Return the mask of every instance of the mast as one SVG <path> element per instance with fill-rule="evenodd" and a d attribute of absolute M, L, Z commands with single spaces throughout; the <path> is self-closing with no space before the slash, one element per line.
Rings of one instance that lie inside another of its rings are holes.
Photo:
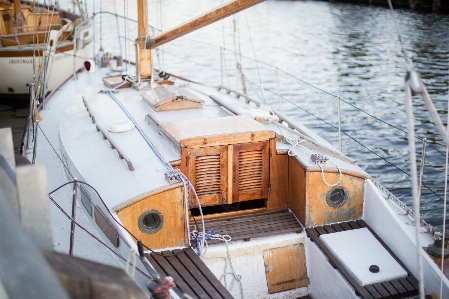
<path fill-rule="evenodd" d="M 138 37 L 136 43 L 140 44 L 137 49 L 138 52 L 135 58 L 140 60 L 136 62 L 139 66 L 140 77 L 147 78 L 152 75 L 152 60 L 151 49 L 146 49 L 146 44 L 145 42 L 148 37 L 148 0 L 138 0 Z"/>
<path fill-rule="evenodd" d="M 18 32 L 23 32 L 23 28 L 20 27 L 23 27 L 25 23 L 25 19 L 21 11 L 21 7 L 20 0 L 14 0 L 14 10 L 15 26 L 18 30 Z"/>
<path fill-rule="evenodd" d="M 224 4 L 215 8 L 208 12 L 167 31 L 153 37 L 149 39 L 148 32 L 148 19 L 147 0 L 138 0 L 138 38 L 137 42 L 139 46 L 137 56 L 140 74 L 141 77 L 149 77 L 152 73 L 152 63 L 151 50 L 180 37 L 204 27 L 222 19 L 232 15 L 252 6 L 260 3 L 266 0 L 236 0 Z"/>

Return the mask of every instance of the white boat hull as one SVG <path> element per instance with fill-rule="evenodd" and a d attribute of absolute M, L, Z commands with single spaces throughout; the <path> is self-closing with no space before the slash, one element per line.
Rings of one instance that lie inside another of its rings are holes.
<path fill-rule="evenodd" d="M 42 70 L 46 56 L 41 49 L 39 57 L 36 49 L 30 46 L 12 49 L 6 49 L 0 52 L 0 69 L 3 75 L 0 81 L 0 94 L 19 95 L 29 93 L 29 88 L 31 84 L 39 74 L 44 75 L 46 84 L 45 89 L 47 93 L 54 89 L 77 70 L 83 67 L 83 62 L 92 56 L 92 51 L 93 29 L 92 25 L 81 31 L 80 36 L 87 32 L 88 37 L 77 42 L 83 46 L 77 46 L 76 57 L 74 51 L 73 43 L 66 42 L 59 45 L 50 56 L 46 71 Z"/>

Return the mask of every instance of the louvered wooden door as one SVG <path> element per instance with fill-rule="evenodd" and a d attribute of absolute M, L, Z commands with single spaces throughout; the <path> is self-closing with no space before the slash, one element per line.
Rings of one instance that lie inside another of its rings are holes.
<path fill-rule="evenodd" d="M 266 198 L 268 197 L 269 171 L 269 142 L 258 142 L 260 143 L 238 144 L 233 146 L 232 185 L 233 202 L 237 202 L 241 201 Z"/>
<path fill-rule="evenodd" d="M 206 206 L 222 204 L 223 198 L 226 202 L 226 195 L 228 187 L 227 180 L 228 175 L 227 166 L 228 157 L 227 146 L 218 146 L 216 147 L 210 147 L 190 149 L 188 151 L 188 172 L 187 176 L 195 188 L 196 192 L 201 203 L 201 205 Z M 198 207 L 195 197 L 191 194 L 191 207 Z"/>

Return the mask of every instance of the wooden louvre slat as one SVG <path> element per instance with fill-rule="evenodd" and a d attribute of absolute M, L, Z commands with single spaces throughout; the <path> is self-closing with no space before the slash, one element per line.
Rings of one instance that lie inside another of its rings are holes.
<path fill-rule="evenodd" d="M 255 150 L 257 151 L 241 152 L 239 154 L 239 191 L 244 191 L 261 188 L 262 180 L 262 150 Z"/>
<path fill-rule="evenodd" d="M 233 191 L 233 202 L 236 202 L 255 199 L 262 199 L 268 197 L 269 169 L 269 142 L 256 142 L 258 143 L 253 143 L 234 145 L 233 154 Z"/>
<path fill-rule="evenodd" d="M 194 187 L 199 200 L 202 206 L 210 206 L 219 204 L 223 202 L 223 197 L 226 200 L 228 169 L 227 171 L 228 157 L 228 146 L 215 146 L 211 147 L 191 148 L 182 148 L 182 159 L 180 167 L 181 171 L 186 174 L 186 175 Z M 190 207 L 195 208 L 198 206 L 194 191 L 190 193 Z"/>
<path fill-rule="evenodd" d="M 216 155 L 200 156 L 196 157 L 195 170 L 196 177 L 195 182 L 196 191 L 198 196 L 220 194 L 220 156 L 219 154 L 215 154 Z"/>

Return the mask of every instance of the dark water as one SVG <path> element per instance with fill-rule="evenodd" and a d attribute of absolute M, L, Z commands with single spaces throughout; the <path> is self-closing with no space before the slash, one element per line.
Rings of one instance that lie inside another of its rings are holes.
<path fill-rule="evenodd" d="M 412 208 L 408 143 L 406 132 L 405 99 L 403 88 L 405 73 L 404 64 L 390 11 L 383 7 L 308 1 L 266 1 L 237 16 L 236 47 L 242 49 L 240 59 L 247 82 L 247 88 L 251 96 L 262 100 L 259 77 L 264 87 L 265 100 L 278 110 L 279 105 L 276 69 L 270 66 L 278 66 L 283 111 L 317 131 L 338 148 L 337 113 L 337 98 L 314 88 L 317 87 L 334 95 L 340 95 L 345 102 L 341 102 L 343 136 L 343 152 L 354 159 L 369 173 Z M 235 50 L 232 32 L 233 21 L 229 19 L 200 30 L 164 46 L 155 67 L 213 86 L 223 83 L 234 89 L 240 89 L 235 68 Z M 406 50 L 427 87 L 444 123 L 447 119 L 449 84 L 449 15 L 422 14 L 406 10 L 396 10 L 395 14 L 401 29 Z M 445 148 L 422 100 L 415 96 L 414 105 L 416 136 L 428 139 L 422 201 L 423 218 L 433 225 L 441 226 L 443 212 Z M 150 0 L 150 24 L 166 30 L 220 4 L 222 1 L 208 1 Z M 17 109 L 1 103 L 1 126 L 5 123 L 5 117 L 14 124 L 17 142 L 27 109 Z M 126 8 L 130 17 L 136 19 L 135 5 L 103 0 L 103 7 L 121 14 Z M 119 52 L 114 32 L 102 41 L 106 51 Z M 123 22 L 119 24 L 122 36 L 135 37 L 135 25 L 131 21 L 125 34 Z M 113 27 L 116 21 L 104 15 L 101 27 L 103 32 Z M 133 48 L 130 44 L 127 49 L 122 47 L 122 54 L 132 59 Z M 417 157 L 420 164 L 422 140 L 416 139 Z M 226 65 L 222 67 L 220 61 L 220 49 L 224 45 Z M 229 74 L 221 79 L 221 69 Z M 263 63 L 254 63 L 255 57 Z"/>

